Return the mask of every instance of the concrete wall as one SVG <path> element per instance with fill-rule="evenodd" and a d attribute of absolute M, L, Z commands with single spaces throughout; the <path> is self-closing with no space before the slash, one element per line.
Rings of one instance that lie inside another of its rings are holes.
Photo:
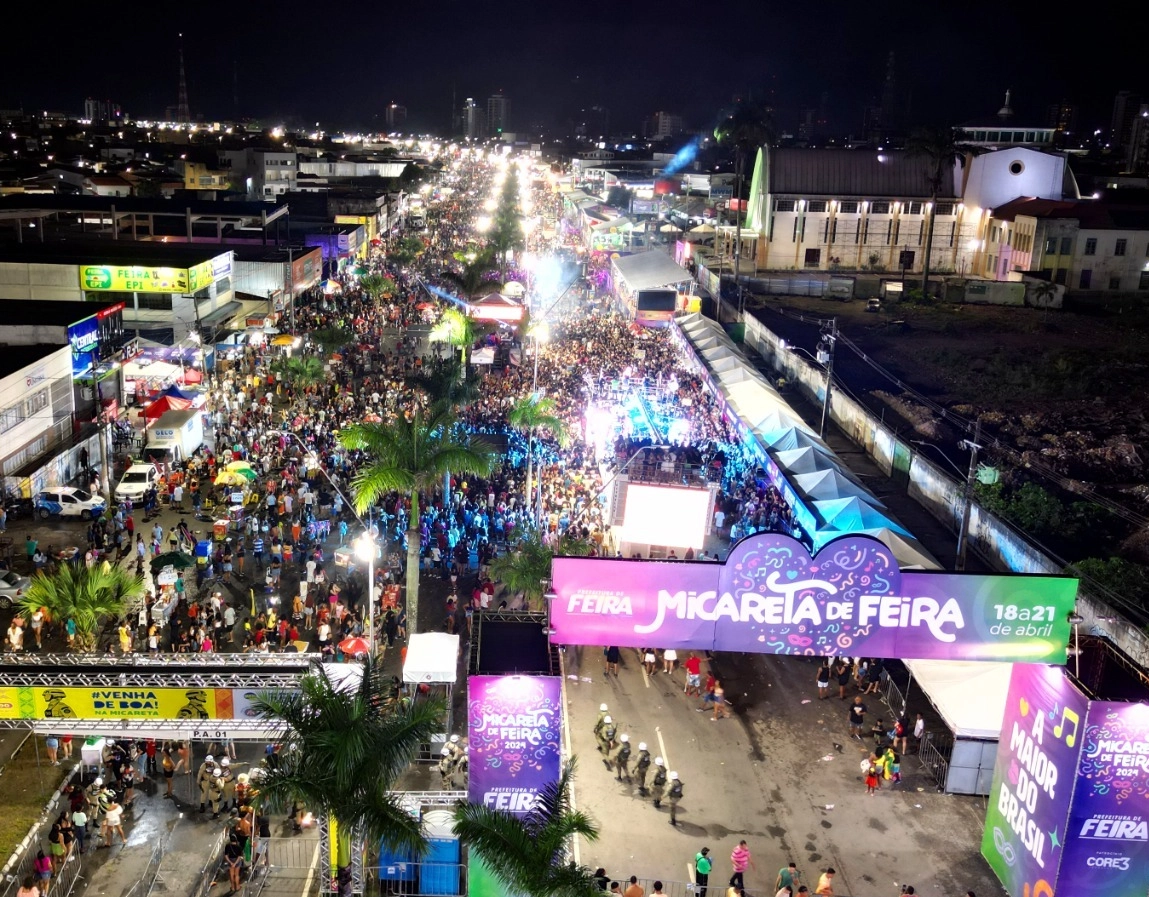
<path fill-rule="evenodd" d="M 909 495 L 956 534 L 960 526 L 965 485 L 919 454 L 914 445 L 899 439 L 865 408 L 840 391 L 832 392 L 830 418 L 854 442 L 864 448 L 878 466 L 893 479 L 904 481 Z M 971 509 L 968 545 L 997 570 L 1023 573 L 1060 574 L 1063 566 L 1029 542 L 1024 535 L 974 502 Z M 814 402 L 823 402 L 825 377 L 821 368 L 785 348 L 784 341 L 753 317 L 745 320 L 745 344 L 765 359 L 782 376 Z M 1149 635 L 1100 597 L 1086 593 L 1084 584 L 1078 593 L 1077 613 L 1085 619 L 1081 631 L 1107 637 L 1143 667 L 1149 667 Z"/>
<path fill-rule="evenodd" d="M 56 301 L 82 301 L 84 297 L 80 284 L 78 266 L 13 262 L 2 262 L 0 266 L 0 290 L 7 299 L 16 299 Z"/>

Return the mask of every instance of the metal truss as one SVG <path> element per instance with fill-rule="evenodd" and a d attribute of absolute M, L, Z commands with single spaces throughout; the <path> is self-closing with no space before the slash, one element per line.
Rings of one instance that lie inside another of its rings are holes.
<path fill-rule="evenodd" d="M 0 674 L 8 667 L 96 667 L 122 670 L 186 668 L 219 669 L 289 669 L 303 671 L 323 659 L 320 653 L 266 653 L 155 654 L 112 655 L 89 653 L 20 653 L 0 652 Z"/>
<path fill-rule="evenodd" d="M 121 738 L 168 737 L 175 739 L 193 738 L 205 740 L 230 738 L 235 740 L 258 741 L 277 740 L 284 732 L 284 724 L 254 719 L 185 720 L 165 718 L 161 719 L 94 719 L 40 720 L 0 719 L 0 729 L 16 729 L 29 730 L 38 734 L 59 734 L 65 732 L 84 737 L 88 736 Z"/>
<path fill-rule="evenodd" d="M 166 688 L 189 689 L 295 689 L 305 671 L 291 672 L 244 673 L 171 671 L 167 672 L 107 672 L 69 669 L 60 670 L 18 671 L 0 669 L 0 686 L 41 688 L 76 687 L 99 689 L 143 689 Z"/>

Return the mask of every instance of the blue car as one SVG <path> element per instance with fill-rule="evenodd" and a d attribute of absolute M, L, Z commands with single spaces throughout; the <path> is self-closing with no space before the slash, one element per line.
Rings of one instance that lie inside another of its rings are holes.
<path fill-rule="evenodd" d="M 62 486 L 50 488 L 39 493 L 35 500 L 38 516 L 45 520 L 53 516 L 66 517 L 78 517 L 85 520 L 100 516 L 106 509 L 106 502 L 102 496 L 92 494 L 84 490 L 73 487 Z"/>

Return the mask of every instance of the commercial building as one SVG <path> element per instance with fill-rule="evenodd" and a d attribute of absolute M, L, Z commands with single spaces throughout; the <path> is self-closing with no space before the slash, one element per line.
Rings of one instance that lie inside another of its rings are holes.
<path fill-rule="evenodd" d="M 223 150 L 219 153 L 221 164 L 231 171 L 233 182 L 242 183 L 249 200 L 274 201 L 276 197 L 297 189 L 298 174 L 297 156 L 295 152 L 265 148 L 249 148 L 239 150 Z"/>
<path fill-rule="evenodd" d="M 491 135 L 498 135 L 509 131 L 510 100 L 500 92 L 488 98 L 486 120 L 488 131 Z"/>
<path fill-rule="evenodd" d="M 122 303 L 124 328 L 156 342 L 168 344 L 182 340 L 198 328 L 241 313 L 242 305 L 234 299 L 232 282 L 233 251 L 216 246 L 179 245 L 147 242 L 106 241 L 86 243 L 31 243 L 0 245 L 0 304 L 6 299 L 46 301 L 83 301 L 110 304 Z"/>

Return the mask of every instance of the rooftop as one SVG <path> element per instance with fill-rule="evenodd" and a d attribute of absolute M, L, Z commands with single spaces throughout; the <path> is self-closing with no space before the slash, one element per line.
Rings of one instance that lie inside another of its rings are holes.
<path fill-rule="evenodd" d="M 3 326 L 8 325 L 31 325 L 68 326 L 90 317 L 115 304 L 110 302 L 20 300 L 0 299 L 0 344 L 3 343 Z"/>
<path fill-rule="evenodd" d="M 993 217 L 998 220 L 1013 221 L 1020 215 L 1043 219 L 1070 219 L 1078 221 L 1081 229 L 1092 230 L 1149 230 L 1149 204 L 1115 203 L 1091 200 L 1059 201 L 1025 197 L 1010 201 L 993 210 Z"/>
<path fill-rule="evenodd" d="M 79 265 L 150 265 L 164 267 L 183 268 L 208 261 L 229 250 L 221 245 L 206 245 L 120 241 L 81 242 L 68 240 L 54 243 L 44 243 L 0 244 L 0 262 Z"/>
<path fill-rule="evenodd" d="M 287 207 L 261 202 L 186 199 L 168 199 L 156 197 L 112 197 L 81 195 L 12 194 L 0 197 L 0 218 L 6 212 L 21 210 L 69 211 L 74 212 L 110 212 L 113 206 L 118 213 L 183 214 L 189 210 L 193 216 L 229 218 L 260 217 L 264 214 L 271 218 Z"/>
<path fill-rule="evenodd" d="M 923 156 L 913 156 L 902 150 L 883 150 L 813 149 L 784 147 L 771 150 L 769 162 L 770 180 L 769 192 L 776 194 L 794 194 L 807 196 L 910 197 L 930 198 L 930 160 Z M 944 179 L 938 198 L 947 199 L 957 198 L 953 177 Z"/>
<path fill-rule="evenodd" d="M 1 348 L 0 355 L 0 377 L 7 377 L 46 358 L 53 353 L 61 351 L 65 347 L 60 345 L 47 345 L 43 344 L 27 346 L 4 345 L 0 343 Z"/>

